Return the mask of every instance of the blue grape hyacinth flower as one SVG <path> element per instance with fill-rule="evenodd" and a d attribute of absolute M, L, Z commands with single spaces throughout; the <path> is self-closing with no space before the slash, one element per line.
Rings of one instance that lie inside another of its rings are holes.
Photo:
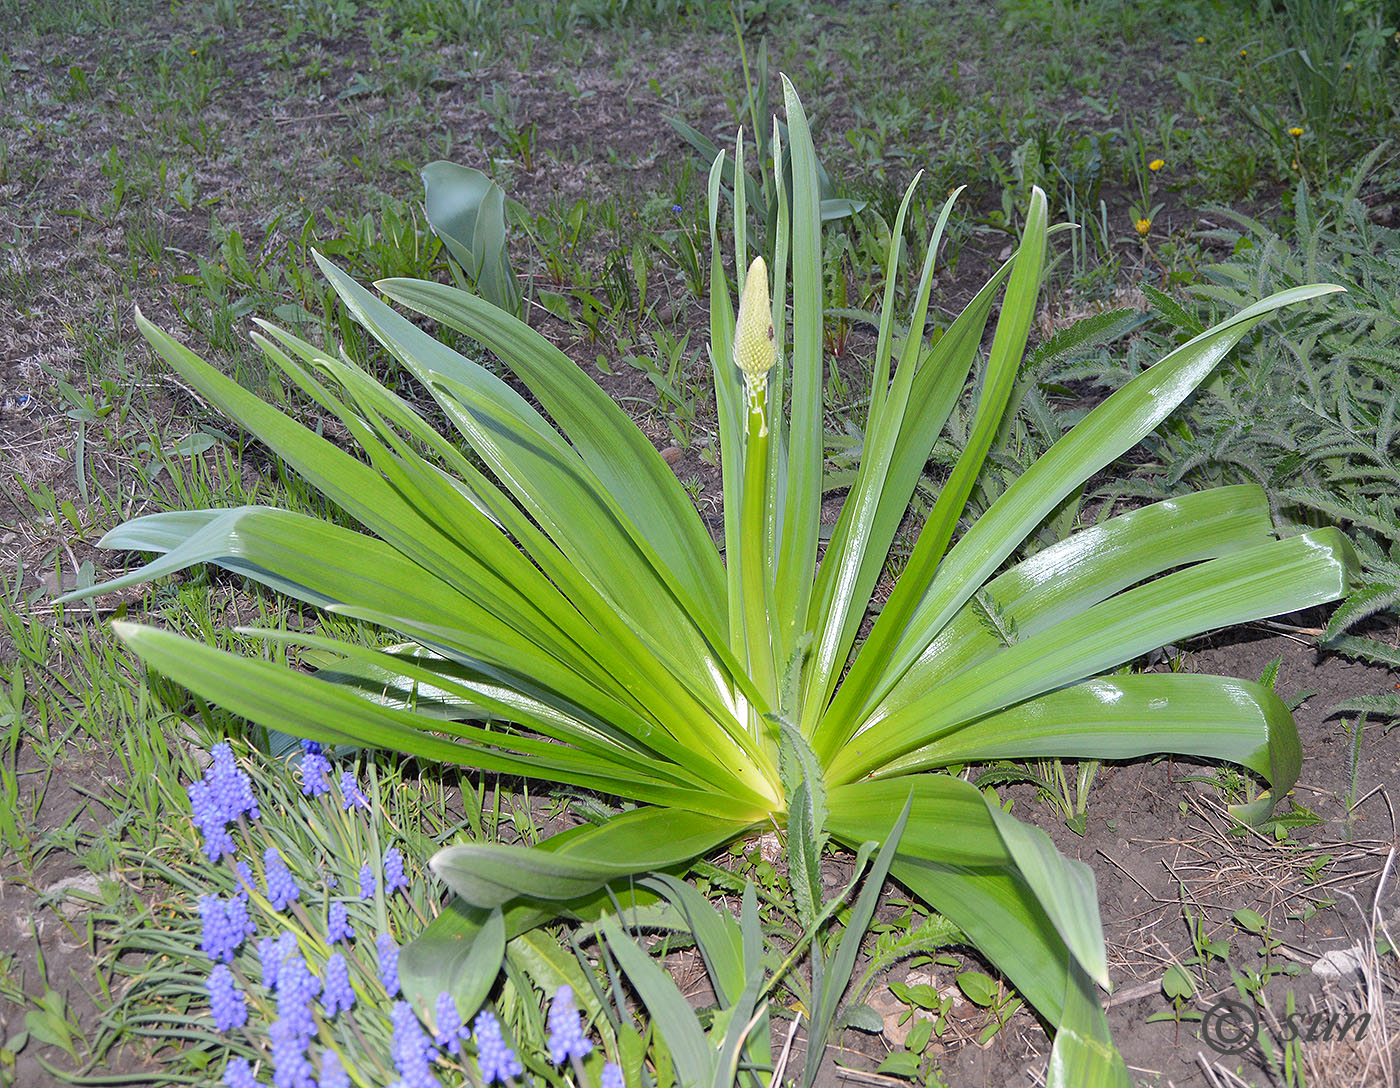
<path fill-rule="evenodd" d="M 226 1088 L 259 1088 L 254 1076 L 251 1066 L 247 1059 L 242 1057 L 232 1057 L 226 1064 L 223 1075 L 223 1082 Z"/>
<path fill-rule="evenodd" d="M 237 987 L 232 972 L 228 966 L 222 963 L 216 965 L 211 972 L 207 984 L 210 997 L 212 1015 L 218 1032 L 227 1032 L 246 1024 L 248 1017 L 246 998 Z"/>
<path fill-rule="evenodd" d="M 331 769 L 331 764 L 324 754 L 320 743 L 308 740 L 302 740 L 302 754 L 300 765 L 302 780 L 302 794 L 313 797 L 328 793 L 330 789 L 328 775 Z"/>
<path fill-rule="evenodd" d="M 233 962 L 234 954 L 248 936 L 255 932 L 255 927 L 249 917 L 245 901 L 237 897 L 227 900 L 216 894 L 210 893 L 199 897 L 199 907 L 202 925 L 201 949 L 212 961 L 227 963 Z"/>
<path fill-rule="evenodd" d="M 434 1056 L 427 1036 L 421 1026 L 417 1016 L 408 1002 L 400 1001 L 395 1003 L 390 1016 L 393 1029 L 392 1056 L 401 1078 L 394 1088 L 441 1088 L 440 1083 L 431 1071 L 431 1064 Z"/>
<path fill-rule="evenodd" d="M 326 1050 L 321 1057 L 321 1068 L 318 1088 L 351 1088 L 351 1082 L 348 1073 L 344 1067 L 338 1054 L 332 1050 Z"/>
<path fill-rule="evenodd" d="M 473 1026 L 478 1054 L 478 1063 L 484 1083 L 489 1085 L 498 1081 L 504 1084 L 511 1078 L 521 1075 L 523 1069 L 514 1050 L 505 1043 L 499 1022 L 490 1011 L 482 1011 L 476 1018 Z"/>
<path fill-rule="evenodd" d="M 435 1019 L 437 1027 L 434 1033 L 434 1044 L 445 1049 L 450 1055 L 457 1056 L 461 1050 L 461 1043 L 468 1035 L 467 1029 L 463 1023 L 456 1003 L 451 994 L 445 991 L 439 994 L 435 1003 Z"/>
<path fill-rule="evenodd" d="M 337 951 L 329 957 L 324 968 L 325 979 L 321 997 L 322 1005 L 327 1016 L 334 1016 L 353 1007 L 356 999 L 348 975 L 348 965 L 343 955 Z"/>
<path fill-rule="evenodd" d="M 260 815 L 249 777 L 237 767 L 230 744 L 222 743 L 211 748 L 212 761 L 203 778 L 190 784 L 187 791 L 193 812 L 194 823 L 202 835 L 204 853 L 211 861 L 235 853 L 235 846 L 227 826 L 246 815 L 256 819 Z"/>
<path fill-rule="evenodd" d="M 267 897 L 274 910 L 283 911 L 295 900 L 299 898 L 300 891 L 294 878 L 276 847 L 269 847 L 264 854 L 266 869 Z"/>
<path fill-rule="evenodd" d="M 408 890 L 409 882 L 404 871 L 404 860 L 400 851 L 393 846 L 385 851 L 384 860 L 385 893 L 388 895 L 400 890 Z"/>
<path fill-rule="evenodd" d="M 339 786 L 342 797 L 342 808 L 347 811 L 353 808 L 369 809 L 370 805 L 368 797 L 359 787 L 353 770 L 347 768 L 342 771 L 339 781 Z"/>
<path fill-rule="evenodd" d="M 338 901 L 331 903 L 329 908 L 326 935 L 327 944 L 334 944 L 341 941 L 350 941 L 355 935 L 355 931 L 348 919 L 348 912 L 346 906 L 343 902 Z"/>
<path fill-rule="evenodd" d="M 567 984 L 559 987 L 552 1001 L 548 1016 L 548 1044 L 551 1063 L 562 1066 L 565 1062 L 582 1060 L 592 1051 L 593 1045 L 585 1036 L 581 1017 L 575 1003 L 573 989 Z"/>
<path fill-rule="evenodd" d="M 392 934 L 382 933 L 376 939 L 376 947 L 381 980 L 389 996 L 396 996 L 400 989 L 398 970 L 399 949 Z"/>
<path fill-rule="evenodd" d="M 279 1018 L 291 1026 L 305 1042 L 315 1034 L 316 1026 L 310 1003 L 321 991 L 321 982 L 309 969 L 304 959 L 297 953 L 285 959 L 280 968 L 278 976 L 278 999 L 277 1006 Z"/>

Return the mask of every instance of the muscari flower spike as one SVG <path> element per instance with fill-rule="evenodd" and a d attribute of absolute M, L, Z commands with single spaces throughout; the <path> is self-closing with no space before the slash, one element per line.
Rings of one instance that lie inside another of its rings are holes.
<path fill-rule="evenodd" d="M 498 1081 L 504 1084 L 511 1078 L 521 1074 L 523 1069 L 515 1052 L 505 1043 L 499 1022 L 490 1011 L 480 1012 L 474 1022 L 474 1034 L 477 1046 L 479 1068 L 484 1083 L 488 1085 Z"/>
<path fill-rule="evenodd" d="M 257 947 L 261 969 L 263 987 L 270 991 L 276 990 L 279 984 L 281 969 L 285 960 L 297 949 L 295 933 L 285 931 L 275 937 L 266 937 L 259 942 Z"/>
<path fill-rule="evenodd" d="M 391 847 L 385 851 L 384 860 L 385 894 L 392 894 L 399 890 L 406 890 L 409 886 L 409 882 L 405 874 L 403 856 L 397 848 Z"/>
<path fill-rule="evenodd" d="M 279 1018 L 290 1026 L 305 1043 L 315 1034 L 316 1027 L 310 1003 L 321 991 L 321 982 L 309 969 L 304 959 L 298 954 L 293 954 L 283 961 L 278 974 L 278 1001 L 277 1005 Z"/>
<path fill-rule="evenodd" d="M 441 1047 L 454 1056 L 461 1052 L 461 1043 L 468 1035 L 467 1029 L 463 1023 L 456 1003 L 450 993 L 444 991 L 439 994 L 435 1003 L 435 1017 L 436 1027 L 433 1040 L 435 1045 Z"/>
<path fill-rule="evenodd" d="M 336 1052 L 332 1050 L 326 1050 L 321 1057 L 321 1069 L 318 1088 L 350 1088 L 351 1082 L 349 1076 Z"/>
<path fill-rule="evenodd" d="M 227 1032 L 244 1025 L 248 1018 L 246 999 L 243 993 L 236 986 L 233 974 L 227 965 L 221 963 L 216 965 L 211 972 L 207 984 L 213 1017 L 217 1031 Z"/>
<path fill-rule="evenodd" d="M 354 937 L 355 931 L 348 919 L 348 913 L 345 903 L 336 900 L 329 907 L 326 938 L 328 944 L 333 944 L 343 940 L 347 942 Z"/>
<path fill-rule="evenodd" d="M 391 933 L 382 933 L 376 939 L 376 947 L 381 980 L 389 996 L 394 996 L 398 994 L 400 987 L 398 972 L 399 949 Z"/>
<path fill-rule="evenodd" d="M 314 1071 L 305 1053 L 306 1041 L 295 1025 L 279 1018 L 269 1026 L 268 1030 L 274 1074 L 272 1082 L 273 1088 L 315 1088 Z"/>
<path fill-rule="evenodd" d="M 309 740 L 302 740 L 302 757 L 300 763 L 302 779 L 302 794 L 309 796 L 319 796 L 330 791 L 330 787 L 327 778 L 332 766 L 323 753 L 321 743 Z"/>
<path fill-rule="evenodd" d="M 211 860 L 233 854 L 235 847 L 227 826 L 247 814 L 256 819 L 260 815 L 248 776 L 238 768 L 229 744 L 221 743 L 211 748 L 212 761 L 203 778 L 190 784 L 187 791 L 193 812 L 194 822 L 203 837 L 205 854 Z"/>
<path fill-rule="evenodd" d="M 214 893 L 200 896 L 199 905 L 203 930 L 202 934 L 201 949 L 212 961 L 228 963 L 232 961 L 235 953 L 246 937 L 251 936 L 255 928 L 248 915 L 245 900 L 236 897 L 226 900 Z"/>
<path fill-rule="evenodd" d="M 323 1008 L 327 1016 L 335 1016 L 340 1012 L 349 1010 L 354 1006 L 356 998 L 348 976 L 348 964 L 341 952 L 335 952 L 327 960 L 324 971 L 325 977 L 321 998 Z"/>
<path fill-rule="evenodd" d="M 359 872 L 359 892 L 361 900 L 367 900 L 373 897 L 374 893 L 375 881 L 374 871 L 369 863 L 364 863 Z"/>
<path fill-rule="evenodd" d="M 370 805 L 368 797 L 359 787 L 353 770 L 347 768 L 342 773 L 339 780 L 339 786 L 342 797 L 342 808 L 347 811 L 353 808 L 369 809 Z"/>
<path fill-rule="evenodd" d="M 276 847 L 269 847 L 264 854 L 264 862 L 266 866 L 267 897 L 274 910 L 283 911 L 301 894 L 294 878 Z"/>
<path fill-rule="evenodd" d="M 616 1063 L 610 1062 L 604 1064 L 600 1079 L 600 1088 L 625 1088 L 622 1070 Z"/>
<path fill-rule="evenodd" d="M 582 1060 L 593 1050 L 592 1043 L 585 1037 L 581 1018 L 575 1003 L 573 989 L 567 984 L 560 987 L 553 998 L 548 1015 L 548 1044 L 551 1063 L 562 1066 L 565 1062 Z"/>
<path fill-rule="evenodd" d="M 440 1083 L 430 1070 L 433 1057 L 428 1038 L 410 1004 L 404 1000 L 395 1003 L 390 1015 L 393 1031 L 392 1056 L 401 1079 L 393 1088 L 440 1088 Z"/>
<path fill-rule="evenodd" d="M 226 1088 L 259 1088 L 255 1079 L 251 1066 L 246 1058 L 240 1057 L 229 1058 L 223 1073 L 223 1082 Z"/>

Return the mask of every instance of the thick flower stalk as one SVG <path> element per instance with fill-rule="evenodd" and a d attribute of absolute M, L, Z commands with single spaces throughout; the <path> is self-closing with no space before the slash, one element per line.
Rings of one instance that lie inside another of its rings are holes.
<path fill-rule="evenodd" d="M 741 582 L 747 647 L 752 678 L 759 689 L 776 707 L 776 680 L 769 619 L 772 613 L 767 574 L 769 559 L 765 548 L 768 483 L 769 437 L 767 395 L 768 375 L 777 362 L 766 262 L 759 256 L 750 265 L 742 294 L 734 335 L 734 362 L 743 375 L 747 409 L 744 460 L 743 507 L 741 517 Z"/>

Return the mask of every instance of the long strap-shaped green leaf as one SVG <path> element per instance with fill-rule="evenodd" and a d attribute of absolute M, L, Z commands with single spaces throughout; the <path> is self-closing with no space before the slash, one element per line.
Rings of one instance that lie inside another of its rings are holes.
<path fill-rule="evenodd" d="M 405 555 L 494 614 L 498 619 L 546 646 L 557 642 L 562 634 L 581 646 L 591 641 L 576 610 L 560 600 L 557 590 L 508 542 L 486 564 L 475 549 L 489 549 L 501 536 L 494 530 L 469 540 L 446 538 L 374 470 L 234 383 L 136 312 L 138 328 L 168 363 L 218 409 L 247 429 L 329 499 Z M 614 653 L 610 666 L 627 672 L 627 661 Z M 599 646 L 598 653 L 612 653 L 607 646 Z"/>
<path fill-rule="evenodd" d="M 778 543 L 775 592 L 777 614 L 773 619 L 779 662 L 787 660 L 806 621 L 815 568 L 819 529 L 823 460 L 823 322 L 820 193 L 815 154 L 806 115 L 791 82 L 784 76 L 782 80 L 786 106 L 792 178 L 792 289 L 793 319 L 791 401 L 789 418 L 786 485 L 783 491 L 783 518 Z"/>
<path fill-rule="evenodd" d="M 1350 545 L 1336 529 L 1325 529 L 1251 548 L 1187 568 L 1111 598 L 1011 647 L 885 715 L 881 708 L 837 756 L 828 772 L 831 781 L 849 781 L 871 772 L 907 752 L 984 715 L 1117 666 L 1159 646 L 1197 633 L 1333 601 L 1345 593 L 1357 563 Z"/>
<path fill-rule="evenodd" d="M 447 286 L 422 280 L 388 279 L 374 285 L 392 299 L 478 340 L 519 376 L 668 569 L 672 571 L 693 602 L 708 613 L 709 624 L 718 630 L 723 624 L 724 571 L 717 552 L 694 507 L 673 472 L 638 427 L 615 402 L 570 359 L 537 332 L 477 297 Z"/>
<path fill-rule="evenodd" d="M 674 743 L 670 736 L 623 708 L 612 721 L 602 718 L 523 677 L 510 676 L 505 683 L 485 669 L 474 670 L 450 658 L 412 657 L 390 654 L 334 639 L 305 633 L 258 628 L 238 628 L 242 632 L 273 642 L 301 646 L 334 654 L 367 676 L 378 674 L 391 691 L 423 692 L 476 708 L 476 714 L 443 715 L 451 721 L 493 717 L 527 728 L 575 748 L 600 762 L 615 761 L 638 775 L 687 787 L 711 786 L 685 747 Z M 557 756 L 557 747 L 539 743 L 527 736 L 512 736 L 509 745 L 521 750 Z M 374 701 L 420 713 L 415 700 L 380 699 Z M 444 731 L 462 735 L 455 726 L 442 726 Z"/>
<path fill-rule="evenodd" d="M 996 608 L 1013 642 L 1028 638 L 1121 591 L 1174 568 L 1236 552 L 1275 539 L 1266 493 L 1255 485 L 1238 485 L 1185 495 L 1127 512 L 1078 532 L 1038 552 L 988 583 L 979 598 L 968 602 L 943 629 L 882 704 L 888 712 L 936 688 L 960 672 L 995 655 L 1007 645 L 1006 632 L 996 631 L 982 610 Z"/>
<path fill-rule="evenodd" d="M 925 774 L 886 780 L 868 780 L 831 789 L 828 821 L 832 834 L 847 844 L 883 840 L 913 790 L 914 800 L 896 858 L 896 866 L 903 862 L 953 867 L 968 872 L 1015 874 L 1028 885 L 1043 916 L 1038 919 L 1027 915 L 1021 929 L 1036 929 L 1044 919 L 1049 919 L 1062 947 L 1068 947 L 1090 975 L 1107 985 L 1107 966 L 1092 872 L 1085 864 L 1060 856 L 1044 833 L 998 812 L 972 784 L 945 774 Z M 1019 941 L 1024 956 L 1042 952 L 1024 931 Z M 977 935 L 965 926 L 962 918 L 948 916 L 978 944 Z M 930 899 L 930 904 L 942 913 L 940 903 Z M 1040 968 L 1053 975 L 1057 966 Z M 1038 1005 L 1035 995 L 1024 995 Z"/>
<path fill-rule="evenodd" d="M 1340 290 L 1329 284 L 1282 291 L 1244 310 L 1192 340 L 1110 395 L 1012 484 L 946 556 L 886 662 L 877 660 L 878 674 L 860 687 L 847 683 L 853 694 L 843 701 L 844 689 L 832 705 L 839 735 L 849 736 L 916 660 L 949 619 L 1041 520 L 1070 492 L 1153 430 L 1211 371 L 1221 358 L 1257 323 L 1280 308 Z"/>
<path fill-rule="evenodd" d="M 1053 1082 L 1055 1088 L 1131 1088 L 1125 1065 L 1113 1047 L 1104 1014 L 1094 996 L 1093 983 L 1058 927 L 1063 924 L 1093 963 L 1102 953 L 1102 936 L 1097 934 L 1098 916 L 1091 872 L 1070 876 L 1062 868 L 1086 867 L 1045 852 L 1036 860 L 1024 847 L 1018 857 L 1001 838 L 984 799 L 969 784 L 939 774 L 879 782 L 863 782 L 833 790 L 832 832 L 849 846 L 882 833 L 882 822 L 892 819 L 913 783 L 916 803 L 891 870 L 893 876 L 965 933 L 971 943 L 1005 974 L 1017 991 L 1053 1025 L 1065 1024 L 1073 1033 L 1061 1064 L 1069 1057 L 1079 1080 Z M 972 804 L 973 796 L 984 803 L 980 816 Z M 1040 898 L 1048 892 L 1053 918 Z"/>
<path fill-rule="evenodd" d="M 503 671 L 518 688 L 543 687 L 578 714 L 613 723 L 639 737 L 656 733 L 657 726 L 618 680 L 606 655 L 600 663 L 581 655 L 550 656 L 546 643 L 526 638 L 383 542 L 318 519 L 274 508 L 243 507 L 234 509 L 150 515 L 114 528 L 99 543 L 104 547 L 165 553 L 161 558 L 84 593 L 103 592 L 154 579 L 200 563 L 214 563 L 311 604 L 393 629 L 408 637 L 431 641 L 455 659 Z M 684 760 L 686 749 L 678 749 L 673 756 Z"/>
<path fill-rule="evenodd" d="M 866 433 L 865 447 L 855 483 L 843 507 L 819 576 L 812 606 L 818 620 L 802 704 L 804 732 L 811 733 L 826 702 L 826 696 L 844 663 L 847 635 L 863 618 L 868 598 L 858 597 L 861 571 L 866 568 L 867 547 L 895 453 L 921 355 L 935 256 L 954 201 L 951 196 L 945 203 L 928 245 L 907 337 L 887 396 L 883 393 L 874 404 Z M 882 317 L 875 367 L 877 376 L 887 375 L 893 317 L 892 308 L 898 244 L 893 242 L 887 270 L 886 310 Z M 912 182 L 897 215 L 893 239 L 901 238 L 904 218 L 915 188 Z"/>
<path fill-rule="evenodd" d="M 711 260 L 709 288 L 710 338 L 708 349 L 715 388 L 724 510 L 735 511 L 742 509 L 743 421 L 744 395 L 733 356 L 733 340 L 736 320 L 723 263 L 718 231 L 718 219 L 721 203 L 721 179 L 725 156 L 722 151 L 714 158 L 709 175 L 707 193 Z M 731 653 L 741 657 L 745 650 L 740 568 L 739 521 L 738 517 L 727 517 L 724 522 L 724 544 L 728 598 L 728 621 Z"/>
<path fill-rule="evenodd" d="M 1008 261 L 985 285 L 930 350 L 918 370 L 877 509 L 864 550 L 865 557 L 852 592 L 852 602 L 869 602 L 930 452 L 962 390 L 976 358 L 995 295 L 1012 268 Z M 809 724 L 815 750 L 828 761 L 840 739 L 828 723 L 836 719 L 825 714 L 835 673 L 820 701 L 814 698 L 804 710 L 808 716 L 819 711 L 824 715 L 814 729 Z M 845 663 L 866 613 L 852 606 L 848 611 L 836 659 Z M 827 592 L 824 583 L 833 576 L 834 567 L 824 560 L 818 576 L 818 596 Z"/>
<path fill-rule="evenodd" d="M 834 708 L 834 717 L 840 722 L 877 677 L 889 677 L 884 665 L 903 635 L 924 591 L 940 563 L 997 432 L 1020 365 L 1035 312 L 1044 261 L 1048 206 L 1043 192 L 1037 187 L 1033 191 L 1020 246 L 1015 256 L 981 388 L 981 395 L 972 432 L 924 525 L 900 581 L 883 608 Z"/>
<path fill-rule="evenodd" d="M 591 534 L 600 541 L 607 539 L 609 524 L 624 517 L 581 463 L 569 463 L 571 451 L 538 441 L 535 432 L 501 411 L 480 391 L 435 374 L 429 379 L 446 387 L 446 400 L 454 404 L 461 427 L 472 436 L 474 446 L 496 465 L 498 474 L 548 530 L 563 516 L 572 522 L 565 539 Z M 697 745 L 735 745 L 746 759 L 761 763 L 753 738 L 735 717 L 733 707 L 725 702 L 729 685 L 716 683 L 716 677 L 733 677 L 764 710 L 768 709 L 736 663 L 730 661 L 724 643 L 667 642 L 666 632 L 647 627 L 628 612 L 620 616 L 645 642 L 633 661 L 636 669 L 673 710 L 670 715 Z M 576 553 L 580 566 L 613 565 L 610 581 L 626 578 L 631 570 L 645 567 L 652 557 L 636 553 L 632 560 L 614 550 L 601 556 Z M 537 496 L 562 477 L 571 479 L 574 501 L 551 510 Z M 612 537 L 616 549 L 626 548 L 634 539 L 620 531 Z M 625 634 L 614 626 L 610 636 L 621 641 Z"/>
<path fill-rule="evenodd" d="M 355 416 L 271 344 L 263 344 L 270 357 L 317 400 L 339 416 L 371 454 L 377 467 L 449 538 L 470 541 L 508 569 L 517 568 L 521 557 L 482 518 L 498 521 L 603 636 L 590 642 L 621 654 L 630 669 L 632 662 L 671 659 L 674 667 L 660 672 L 666 683 L 676 674 L 696 677 L 704 695 L 729 695 L 728 684 L 715 685 L 715 678 L 733 674 L 744 680 L 732 660 L 697 669 L 708 657 L 707 647 L 692 640 L 689 654 L 649 637 L 644 627 L 627 626 L 615 603 L 604 598 L 579 572 L 593 557 L 565 556 L 539 529 L 410 409 L 353 365 L 324 357 L 310 345 L 270 329 L 302 358 L 348 384 L 360 407 Z M 396 423 L 431 446 L 470 481 L 467 490 L 419 457 L 379 416 L 380 409 L 389 412 Z M 615 511 L 596 481 L 588 494 L 605 507 L 605 516 Z M 626 675 L 611 672 L 634 696 L 648 692 L 650 686 L 627 682 Z M 522 424 L 518 430 L 526 447 L 536 449 L 535 432 Z M 553 444 L 540 455 L 546 459 L 562 452 Z M 541 473 L 523 471 L 542 488 Z M 675 705 L 667 698 L 662 705 L 667 710 Z M 571 504 L 571 516 L 583 507 Z M 368 432 L 371 425 L 382 442 Z M 645 645 L 631 645 L 639 638 Z"/>
<path fill-rule="evenodd" d="M 595 521 L 581 525 L 569 520 L 569 500 L 580 493 L 548 487 L 548 482 L 512 477 L 511 466 L 491 459 L 499 450 L 488 445 L 477 450 L 522 502 L 535 502 L 537 512 L 547 507 L 553 510 L 551 535 L 591 577 L 602 580 L 602 588 L 657 636 L 722 645 L 722 629 L 708 621 L 704 608 L 695 601 L 626 515 L 616 511 L 611 527 Z M 461 390 L 469 390 L 484 402 L 490 402 L 498 419 L 509 418 L 531 432 L 560 459 L 582 459 L 528 403 L 505 382 L 426 334 L 319 256 L 320 266 L 356 319 L 431 391 L 459 428 L 464 421 L 441 389 L 451 382 L 460 386 L 454 399 L 461 400 Z M 611 564 L 609 556 L 626 542 L 648 558 L 647 564 Z M 483 442 L 483 431 L 463 432 L 474 445 Z"/>
<path fill-rule="evenodd" d="M 606 824 L 579 833 L 567 854 L 525 847 L 483 842 L 454 844 L 438 851 L 430 861 L 433 871 L 469 905 L 490 909 L 519 898 L 554 901 L 577 899 L 617 879 L 680 865 L 711 850 L 744 830 L 749 821 L 723 821 L 710 814 L 644 807 L 609 819 Z"/>
<path fill-rule="evenodd" d="M 121 622 L 113 624 L 114 631 L 154 669 L 232 712 L 269 728 L 332 744 L 345 743 L 398 750 L 406 754 L 498 772 L 544 778 L 648 802 L 708 813 L 718 818 L 751 820 L 768 808 L 769 802 L 723 771 L 713 791 L 677 789 L 630 775 L 562 745 L 542 745 L 515 734 L 478 730 L 377 705 L 349 691 L 279 665 L 226 653 L 157 629 Z M 451 728 L 458 739 L 448 739 L 433 732 Z"/>
<path fill-rule="evenodd" d="M 880 777 L 962 763 L 1031 758 L 1131 759 L 1167 752 L 1233 762 L 1256 772 L 1272 785 L 1269 794 L 1231 811 L 1239 819 L 1257 823 L 1295 783 L 1301 764 L 1301 747 L 1294 721 L 1282 699 L 1263 685 L 1232 678 L 1189 674 L 1143 674 L 1100 677 L 1054 691 L 985 717 L 884 766 Z"/>

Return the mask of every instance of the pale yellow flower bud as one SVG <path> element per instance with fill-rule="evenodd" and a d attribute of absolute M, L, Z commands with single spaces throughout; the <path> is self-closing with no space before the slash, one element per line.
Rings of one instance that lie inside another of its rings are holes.
<path fill-rule="evenodd" d="M 760 434 L 767 434 L 765 394 L 768 374 L 777 361 L 767 279 L 766 264 L 762 256 L 754 259 L 749 269 L 740 303 L 734 338 L 734 361 L 745 377 L 745 386 L 749 411 L 763 415 Z"/>
<path fill-rule="evenodd" d="M 749 382 L 760 388 L 766 387 L 767 374 L 776 363 L 776 354 L 767 280 L 766 263 L 762 257 L 756 257 L 750 266 L 739 308 L 734 341 L 734 361 Z"/>

